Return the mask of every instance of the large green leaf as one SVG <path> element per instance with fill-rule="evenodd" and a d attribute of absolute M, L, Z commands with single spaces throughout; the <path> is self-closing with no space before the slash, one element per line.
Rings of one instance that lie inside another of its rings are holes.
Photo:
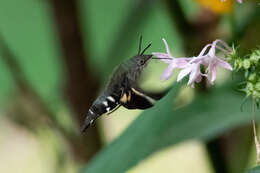
<path fill-rule="evenodd" d="M 17 62 L 21 67 L 30 86 L 34 88 L 41 97 L 48 102 L 56 101 L 57 95 L 60 91 L 60 84 L 62 81 L 62 65 L 59 58 L 60 54 L 59 53 L 58 41 L 55 36 L 55 32 L 49 7 L 47 2 L 43 1 L 25 0 L 15 1 L 17 0 L 9 0 L 7 1 L 0 1 L 0 30 L 1 36 L 6 41 L 9 48 L 15 56 Z M 10 82 L 10 75 L 6 76 L 3 76 L 3 81 L 8 81 L 7 85 L 11 85 L 14 83 Z M 6 94 L 13 91 L 7 90 L 1 91 L 6 88 L 0 87 L 0 93 Z M 0 72 L 2 74 L 2 69 L 1 67 Z M 2 98 L 0 94 L 0 100 Z M 8 73 L 8 71 L 4 73 Z"/>
<path fill-rule="evenodd" d="M 148 156 L 164 147 L 178 143 L 191 138 L 196 138 L 208 140 L 213 138 L 227 130 L 246 122 L 250 121 L 250 116 L 248 116 L 248 112 L 241 112 L 239 108 L 243 98 L 228 87 L 226 88 L 217 88 L 208 93 L 206 93 L 196 96 L 196 99 L 189 105 L 180 109 L 172 110 L 173 100 L 178 92 L 179 84 L 174 87 L 170 93 L 153 108 L 143 112 L 130 126 L 121 136 L 99 153 L 83 172 L 86 173 L 102 172 L 106 171 L 107 173 L 124 172 Z"/>
<path fill-rule="evenodd" d="M 260 173 L 260 166 L 258 166 L 254 168 L 247 171 L 245 172 L 248 173 Z"/>

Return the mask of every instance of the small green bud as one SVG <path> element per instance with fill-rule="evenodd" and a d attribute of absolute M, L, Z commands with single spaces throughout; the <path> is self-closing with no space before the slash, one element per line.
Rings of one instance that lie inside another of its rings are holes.
<path fill-rule="evenodd" d="M 260 91 L 260 82 L 257 82 L 255 85 L 255 89 L 259 91 Z"/>
<path fill-rule="evenodd" d="M 258 62 L 260 58 L 260 53 L 258 49 L 257 51 L 255 51 L 251 54 L 250 59 L 250 61 L 256 64 L 258 63 L 256 62 Z"/>
<path fill-rule="evenodd" d="M 252 93 L 252 97 L 256 99 L 259 99 L 260 97 L 260 93 L 259 92 L 254 90 Z"/>
<path fill-rule="evenodd" d="M 248 77 L 248 80 L 252 82 L 255 82 L 256 80 L 256 74 L 255 73 L 251 73 Z"/>
<path fill-rule="evenodd" d="M 237 70 L 241 69 L 241 68 L 243 65 L 243 61 L 240 59 L 236 59 L 234 62 L 234 68 Z"/>
<path fill-rule="evenodd" d="M 243 61 L 243 65 L 244 69 L 249 69 L 250 67 L 250 61 L 248 59 L 244 59 Z"/>
<path fill-rule="evenodd" d="M 226 59 L 229 63 L 230 62 L 234 61 L 240 58 L 239 57 L 236 53 L 237 52 L 232 51 L 234 52 L 229 53 L 226 57 Z"/>

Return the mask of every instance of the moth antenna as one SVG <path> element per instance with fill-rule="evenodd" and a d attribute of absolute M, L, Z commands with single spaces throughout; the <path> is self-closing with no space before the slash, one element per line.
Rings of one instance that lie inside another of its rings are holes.
<path fill-rule="evenodd" d="M 142 34 L 139 39 L 139 46 L 138 55 L 140 55 L 142 44 Z"/>
<path fill-rule="evenodd" d="M 151 46 L 151 42 L 142 52 L 140 55 L 143 55 L 146 50 Z"/>

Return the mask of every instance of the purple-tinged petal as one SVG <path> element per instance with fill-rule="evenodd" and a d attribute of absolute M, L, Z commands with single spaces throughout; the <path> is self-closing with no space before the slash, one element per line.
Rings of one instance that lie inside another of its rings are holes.
<path fill-rule="evenodd" d="M 168 45 L 165 39 L 164 38 L 162 39 L 164 43 L 166 48 L 167 54 L 171 55 L 171 53 L 169 49 Z"/>
<path fill-rule="evenodd" d="M 155 52 L 152 53 L 152 54 L 157 57 L 160 58 L 171 58 L 169 59 L 159 59 L 162 61 L 168 64 L 170 64 L 172 61 L 173 57 L 172 57 L 165 53 Z"/>
<path fill-rule="evenodd" d="M 190 85 L 195 82 L 198 77 L 201 73 L 200 72 L 200 64 L 192 64 L 192 65 L 191 69 L 192 68 L 189 78 L 188 85 Z"/>
<path fill-rule="evenodd" d="M 215 55 L 216 53 L 216 49 L 218 49 L 224 53 L 227 54 L 232 51 L 232 48 L 228 46 L 228 44 L 222 40 L 216 39 L 218 40 L 216 40 L 213 42 L 211 47 L 208 53 L 209 56 L 212 57 L 217 56 Z M 216 44 L 221 43 L 219 44 L 223 46 L 221 47 Z"/>
<path fill-rule="evenodd" d="M 188 64 L 191 59 L 192 58 L 175 58 L 175 60 L 174 60 L 176 64 L 176 68 L 185 68 Z"/>
<path fill-rule="evenodd" d="M 162 81 L 168 80 L 171 76 L 175 67 L 176 67 L 174 63 L 172 63 L 172 65 L 171 63 L 163 73 L 160 78 Z"/>
<path fill-rule="evenodd" d="M 177 82 L 181 81 L 183 78 L 191 72 L 191 68 L 190 67 L 186 67 L 188 68 L 185 68 L 179 72 L 177 79 Z"/>
<path fill-rule="evenodd" d="M 199 57 L 193 57 L 190 62 L 191 63 L 200 63 L 207 57 L 205 56 L 199 56 L 201 57 L 197 56 Z"/>
<path fill-rule="evenodd" d="M 208 53 L 209 57 L 215 57 L 216 47 L 216 45 L 218 41 L 219 40 L 215 40 L 212 44 L 210 49 Z"/>
<path fill-rule="evenodd" d="M 216 67 L 217 66 L 213 65 L 210 72 L 211 73 L 209 81 L 212 83 L 210 84 L 213 84 L 216 78 Z"/>
<path fill-rule="evenodd" d="M 220 50 L 222 52 L 226 54 L 229 54 L 230 52 L 221 47 L 217 45 L 216 46 L 215 48 Z"/>
<path fill-rule="evenodd" d="M 202 79 L 202 74 L 201 74 L 196 78 L 195 82 L 196 80 L 196 83 L 199 83 Z"/>
<path fill-rule="evenodd" d="M 231 65 L 225 61 L 218 58 L 217 61 L 217 66 L 220 66 L 221 67 L 232 71 L 233 69 Z"/>
<path fill-rule="evenodd" d="M 204 56 L 204 57 L 201 61 L 200 63 L 206 67 L 207 68 L 209 66 L 211 59 L 209 56 Z"/>
<path fill-rule="evenodd" d="M 199 57 L 203 56 L 209 46 L 211 46 L 211 44 L 208 44 L 205 46 L 204 47 L 198 56 Z"/>
<path fill-rule="evenodd" d="M 161 61 L 167 64 L 171 64 L 173 60 L 167 59 L 160 59 Z"/>
<path fill-rule="evenodd" d="M 153 52 L 152 54 L 157 57 L 160 58 L 173 58 L 168 55 L 169 54 L 159 52 Z"/>
<path fill-rule="evenodd" d="M 226 50 L 230 51 L 231 53 L 232 49 L 225 41 L 218 39 L 215 41 L 221 43 L 221 44 L 225 49 L 226 47 Z M 216 42 L 216 44 L 217 44 L 217 43 Z"/>

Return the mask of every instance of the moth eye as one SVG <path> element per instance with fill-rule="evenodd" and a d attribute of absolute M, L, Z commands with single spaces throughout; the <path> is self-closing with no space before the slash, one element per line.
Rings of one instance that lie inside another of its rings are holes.
<path fill-rule="evenodd" d="M 140 65 L 144 65 L 145 61 L 142 59 L 139 61 Z"/>

